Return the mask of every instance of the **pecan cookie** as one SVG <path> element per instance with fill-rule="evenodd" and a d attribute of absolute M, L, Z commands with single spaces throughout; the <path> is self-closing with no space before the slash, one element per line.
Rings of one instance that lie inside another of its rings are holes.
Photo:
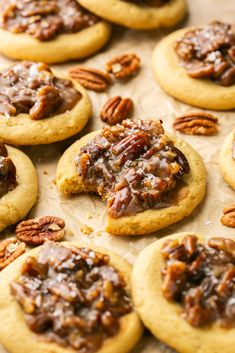
<path fill-rule="evenodd" d="M 226 138 L 221 148 L 219 156 L 219 165 L 222 175 L 231 188 L 235 190 L 235 130 L 233 130 Z"/>
<path fill-rule="evenodd" d="M 185 17 L 187 9 L 186 1 L 184 0 L 133 0 L 99 0 L 99 3 L 95 0 L 77 0 L 84 8 L 109 21 L 127 27 L 137 29 L 152 29 L 160 27 L 166 27 L 173 26 Z"/>
<path fill-rule="evenodd" d="M 42 61 L 48 63 L 55 63 L 84 58 L 93 54 L 99 50 L 105 45 L 109 38 L 111 33 L 111 26 L 80 6 L 76 0 L 12 0 L 6 0 L 0 4 L 0 52 L 5 55 L 13 59 L 24 60 Z"/>
<path fill-rule="evenodd" d="M 206 177 L 205 167 L 200 157 L 190 146 L 180 139 L 174 137 L 170 138 L 165 134 L 160 121 L 124 120 L 122 123 L 87 135 L 72 145 L 64 154 L 58 164 L 56 181 L 59 191 L 66 194 L 80 193 L 84 191 L 98 193 L 107 202 L 108 216 L 107 232 L 118 235 L 130 235 L 147 234 L 165 227 L 180 220 L 189 215 L 202 199 L 205 193 Z"/>
<path fill-rule="evenodd" d="M 191 233 L 179 233 L 161 239 L 146 247 L 137 258 L 132 274 L 132 290 L 133 298 L 136 309 L 144 323 L 154 336 L 179 353 L 193 353 L 197 352 L 220 353 L 226 347 L 226 353 L 233 353 L 235 340 L 234 335 L 235 318 L 233 308 L 234 295 L 233 291 L 235 275 L 235 243 L 233 238 L 207 237 Z"/>
<path fill-rule="evenodd" d="M 47 353 L 52 352 L 61 353 L 78 352 L 99 353 L 120 352 L 127 353 L 138 341 L 143 331 L 142 326 L 133 306 L 130 294 L 130 282 L 131 266 L 122 258 L 108 250 L 94 246 L 87 247 L 81 243 L 59 243 L 49 242 L 20 257 L 7 267 L 0 275 L 1 288 L 0 299 L 0 312 L 2 323 L 0 330 L 0 341 L 10 353 L 26 352 L 39 353 Z"/>
<path fill-rule="evenodd" d="M 1 231 L 8 226 L 18 222 L 26 216 L 36 201 L 38 190 L 38 183 L 35 169 L 29 158 L 22 152 L 10 146 L 5 146 L 0 141 L 0 231 Z"/>
<path fill-rule="evenodd" d="M 30 145 L 47 144 L 65 139 L 79 132 L 86 125 L 91 113 L 91 104 L 86 92 L 80 84 L 64 77 L 59 73 L 52 71 L 47 64 L 25 61 L 2 70 L 0 73 L 0 93 L 1 97 L 0 110 L 0 135 L 4 142 L 15 145 Z"/>
<path fill-rule="evenodd" d="M 166 37 L 159 43 L 154 51 L 152 60 L 153 70 L 158 82 L 165 91 L 169 94 L 183 102 L 202 108 L 217 110 L 229 110 L 235 108 L 234 98 L 235 90 L 235 51 L 234 53 L 235 36 L 232 24 L 216 21 L 207 25 L 184 29 L 175 32 Z"/>

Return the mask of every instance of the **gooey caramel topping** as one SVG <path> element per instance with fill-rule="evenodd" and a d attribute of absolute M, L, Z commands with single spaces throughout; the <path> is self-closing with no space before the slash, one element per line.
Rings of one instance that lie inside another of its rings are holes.
<path fill-rule="evenodd" d="M 150 208 L 168 207 L 170 202 L 169 192 L 175 189 L 184 175 L 190 171 L 190 167 L 184 155 L 165 134 L 161 121 L 126 120 L 112 127 L 105 127 L 100 134 L 91 140 L 86 146 L 82 148 L 76 160 L 78 172 L 89 191 L 97 192 L 108 202 L 108 212 L 110 216 L 116 218 L 127 215 L 132 215 Z"/>
<path fill-rule="evenodd" d="M 62 346 L 75 349 L 77 353 L 92 353 L 98 351 L 105 339 L 115 336 L 120 328 L 120 318 L 132 311 L 130 299 L 126 289 L 126 284 L 122 274 L 111 265 L 109 256 L 94 251 L 86 248 L 67 247 L 51 242 L 43 245 L 38 257 L 28 257 L 22 269 L 20 277 L 11 284 L 12 293 L 20 305 L 24 313 L 27 324 L 32 331 L 41 335 L 43 339 L 57 343 Z"/>

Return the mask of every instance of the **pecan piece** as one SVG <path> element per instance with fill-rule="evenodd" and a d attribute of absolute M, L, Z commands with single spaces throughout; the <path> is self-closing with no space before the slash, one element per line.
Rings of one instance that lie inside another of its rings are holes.
<path fill-rule="evenodd" d="M 119 156 L 121 164 L 123 164 L 128 160 L 132 160 L 139 157 L 141 153 L 145 151 L 145 148 L 148 148 L 150 144 L 150 140 L 148 135 L 145 133 L 134 133 L 131 135 L 126 137 L 112 147 L 112 153 L 117 156 Z"/>
<path fill-rule="evenodd" d="M 26 244 L 22 242 L 23 243 L 18 243 L 16 238 L 10 238 L 5 240 L 0 243 L 0 270 L 1 270 L 7 266 L 17 258 L 24 253 L 26 248 Z"/>
<path fill-rule="evenodd" d="M 42 119 L 51 115 L 51 114 L 62 101 L 59 90 L 55 87 L 47 85 L 40 88 L 37 93 L 36 103 L 34 105 L 30 110 L 29 113 L 30 118 L 34 120 L 38 120 Z"/>
<path fill-rule="evenodd" d="M 50 216 L 46 216 L 44 217 L 36 218 L 23 221 L 17 225 L 16 230 L 16 234 L 17 238 L 23 241 L 27 244 L 34 245 L 39 245 L 43 244 L 47 240 L 55 241 L 59 241 L 63 239 L 65 235 L 64 226 L 65 228 L 65 222 L 61 219 L 56 217 Z"/>
<path fill-rule="evenodd" d="M 212 248 L 216 249 L 217 250 L 224 251 L 231 255 L 235 258 L 235 242 L 231 239 L 220 237 L 216 237 L 218 238 L 212 238 L 208 241 L 208 245 Z"/>
<path fill-rule="evenodd" d="M 133 111 L 133 102 L 131 99 L 127 98 L 122 98 L 119 96 L 112 98 L 107 101 L 102 110 L 100 116 L 102 120 L 110 125 L 114 125 L 121 122 L 125 119 L 130 118 L 131 115 Z"/>
<path fill-rule="evenodd" d="M 223 212 L 224 214 L 221 218 L 221 223 L 226 226 L 229 227 L 235 228 L 235 204 L 234 204 L 225 208 L 224 208 Z"/>
<path fill-rule="evenodd" d="M 192 135 L 204 135 L 206 136 L 216 134 L 218 131 L 218 119 L 211 114 L 204 112 L 191 112 L 193 113 L 188 113 L 184 114 L 181 116 L 176 118 L 173 124 L 173 126 L 176 130 L 181 132 L 182 133 Z"/>
<path fill-rule="evenodd" d="M 140 67 L 140 60 L 138 56 L 134 54 L 127 54 L 119 56 L 118 56 L 110 60 L 106 65 L 107 72 L 112 73 L 116 78 L 120 78 L 121 79 L 126 78 L 135 74 L 139 71 Z"/>
<path fill-rule="evenodd" d="M 76 80 L 83 86 L 88 89 L 95 91 L 105 91 L 107 88 L 112 82 L 112 80 L 109 74 L 100 70 L 95 69 L 91 68 L 87 68 L 83 66 L 77 66 L 73 68 L 69 71 L 69 73 L 71 78 Z"/>
<path fill-rule="evenodd" d="M 2 140 L 0 140 L 0 156 L 5 157 L 9 156 L 8 155 L 8 152 Z"/>

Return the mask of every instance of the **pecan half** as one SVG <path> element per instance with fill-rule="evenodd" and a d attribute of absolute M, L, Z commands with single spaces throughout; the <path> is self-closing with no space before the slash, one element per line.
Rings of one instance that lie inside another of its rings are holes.
<path fill-rule="evenodd" d="M 61 219 L 56 217 L 50 216 L 46 216 L 44 217 L 36 218 L 23 221 L 17 225 L 16 230 L 16 234 L 17 238 L 23 241 L 27 244 L 34 245 L 39 245 L 43 244 L 47 240 L 55 241 L 59 241 L 63 239 L 65 235 L 64 226 L 65 228 L 65 222 Z"/>
<path fill-rule="evenodd" d="M 0 270 L 1 270 L 7 266 L 17 258 L 24 253 L 26 248 L 26 244 L 22 242 L 22 243 L 19 244 L 16 238 L 10 238 L 5 240 L 0 243 Z"/>
<path fill-rule="evenodd" d="M 133 111 L 133 102 L 131 99 L 127 98 L 122 98 L 119 96 L 112 98 L 107 101 L 102 110 L 100 116 L 102 120 L 110 125 L 114 125 L 121 122 L 125 119 L 130 118 L 131 115 Z"/>
<path fill-rule="evenodd" d="M 234 204 L 225 208 L 224 208 L 223 212 L 224 214 L 221 218 L 221 223 L 226 226 L 229 227 L 235 228 L 235 204 Z"/>
<path fill-rule="evenodd" d="M 112 80 L 109 74 L 100 70 L 89 68 L 82 66 L 76 66 L 69 71 L 69 74 L 72 79 L 76 80 L 83 86 L 88 89 L 95 91 L 105 91 L 107 88 L 112 82 Z"/>
<path fill-rule="evenodd" d="M 192 135 L 212 135 L 217 133 L 218 131 L 218 119 L 211 114 L 204 112 L 194 112 L 190 113 L 187 113 L 181 116 L 176 118 L 173 124 L 173 126 L 176 130 L 181 132 L 182 133 Z"/>
<path fill-rule="evenodd" d="M 138 56 L 134 54 L 127 54 L 119 56 L 118 56 L 110 60 L 106 65 L 107 72 L 111 73 L 117 78 L 126 78 L 135 74 L 139 71 L 140 67 L 140 60 Z"/>

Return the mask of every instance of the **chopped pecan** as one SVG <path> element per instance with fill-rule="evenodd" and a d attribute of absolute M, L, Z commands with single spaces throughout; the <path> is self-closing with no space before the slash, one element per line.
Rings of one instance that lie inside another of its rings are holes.
<path fill-rule="evenodd" d="M 37 98 L 36 102 L 30 110 L 29 113 L 31 119 L 35 120 L 39 120 L 45 117 L 46 116 L 50 116 L 52 112 L 56 110 L 56 109 L 62 101 L 62 99 L 60 95 L 60 92 L 58 88 L 52 86 L 46 85 L 47 86 L 42 86 L 37 92 Z"/>
<path fill-rule="evenodd" d="M 139 71 L 140 67 L 140 60 L 138 56 L 134 54 L 126 54 L 114 58 L 109 61 L 106 65 L 106 68 L 108 72 L 113 74 L 116 78 L 120 78 L 121 79 L 126 78 L 135 74 Z"/>
<path fill-rule="evenodd" d="M 229 254 L 231 254 L 235 259 L 235 242 L 231 239 L 220 237 L 215 237 L 217 238 L 212 238 L 208 241 L 208 245 L 212 248 L 214 248 L 214 249 L 227 252 Z"/>
<path fill-rule="evenodd" d="M 181 243 L 176 239 L 166 241 L 163 245 L 161 252 L 166 264 L 161 270 L 162 280 L 163 278 L 162 288 L 163 294 L 166 299 L 182 305 L 183 309 L 182 315 L 191 326 L 196 327 L 207 325 L 218 320 L 221 327 L 229 328 L 234 326 L 235 313 L 233 300 L 235 275 L 235 243 L 232 239 L 219 237 L 214 238 L 210 238 L 207 244 L 202 244 L 196 236 L 192 235 L 187 235 L 182 239 Z"/>
<path fill-rule="evenodd" d="M 182 243 L 184 246 L 186 252 L 188 256 L 191 256 L 196 252 L 197 248 L 198 239 L 197 238 L 195 235 L 187 235 L 189 236 L 185 236 L 182 242 Z"/>
<path fill-rule="evenodd" d="M 114 125 L 121 122 L 125 119 L 130 118 L 131 115 L 133 111 L 133 102 L 131 99 L 127 98 L 122 98 L 119 96 L 112 98 L 107 101 L 102 110 L 100 116 L 102 120 L 110 125 Z"/>
<path fill-rule="evenodd" d="M 12 160 L 8 157 L 2 157 L 0 154 L 0 198 L 4 195 L 9 191 L 13 190 L 17 185 L 16 168 Z"/>
<path fill-rule="evenodd" d="M 180 116 L 176 118 L 173 124 L 173 126 L 176 130 L 181 132 L 182 133 L 192 135 L 212 135 L 217 133 L 218 131 L 218 119 L 211 114 L 204 112 L 194 112 L 190 113 L 187 113 Z"/>
<path fill-rule="evenodd" d="M 194 78 L 208 78 L 219 85 L 226 86 L 234 85 L 235 79 L 234 52 L 235 39 L 233 26 L 231 24 L 217 21 L 215 21 L 210 24 L 200 27 L 195 27 L 194 29 L 187 31 L 181 39 L 177 41 L 175 49 L 181 65 L 187 70 L 188 75 Z"/>
<path fill-rule="evenodd" d="M 24 253 L 26 248 L 26 244 L 22 242 L 23 243 L 18 243 L 16 238 L 10 238 L 5 240 L 0 243 L 0 270 L 1 270 L 7 266 L 22 254 Z"/>
<path fill-rule="evenodd" d="M 25 242 L 26 244 L 37 245 L 43 244 L 47 240 L 55 241 L 59 241 L 63 239 L 65 235 L 64 226 L 65 228 L 65 222 L 61 219 L 56 217 L 50 216 L 43 217 L 23 221 L 17 225 L 16 230 L 16 234 L 17 238 Z"/>
<path fill-rule="evenodd" d="M 235 228 L 235 204 L 234 204 L 225 208 L 224 208 L 223 212 L 224 214 L 221 218 L 221 223 L 226 226 L 229 227 Z"/>
<path fill-rule="evenodd" d="M 180 261 L 174 261 L 173 263 L 168 266 L 167 272 L 163 282 L 162 289 L 164 295 L 168 300 L 172 300 L 177 297 L 178 294 L 180 290 L 182 284 L 185 280 L 186 264 Z"/>
<path fill-rule="evenodd" d="M 234 267 L 230 267 L 224 274 L 221 280 L 216 289 L 217 293 L 222 297 L 226 297 L 225 298 L 230 295 L 234 285 L 233 280 L 234 282 L 235 274 L 235 267 L 233 266 Z"/>
<path fill-rule="evenodd" d="M 69 71 L 69 73 L 71 78 L 76 80 L 83 86 L 88 89 L 96 91 L 105 91 L 107 88 L 112 82 L 112 80 L 109 74 L 100 70 L 89 68 L 82 66 L 77 66 L 73 68 Z"/>
<path fill-rule="evenodd" d="M 9 156 L 8 155 L 7 149 L 4 144 L 2 140 L 0 140 L 0 156 L 5 157 Z"/>

